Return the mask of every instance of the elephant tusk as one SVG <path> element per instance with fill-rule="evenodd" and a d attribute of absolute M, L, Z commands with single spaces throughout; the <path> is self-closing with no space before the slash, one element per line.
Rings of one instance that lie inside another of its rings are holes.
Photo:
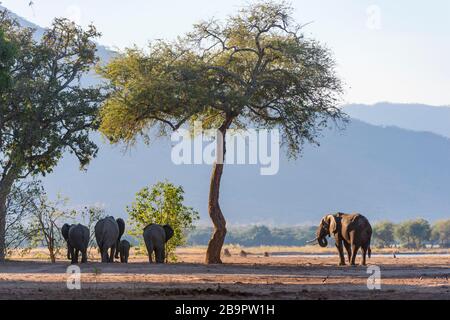
<path fill-rule="evenodd" d="M 309 244 L 314 243 L 318 240 L 316 237 L 315 239 L 307 241 L 306 240 L 306 244 Z"/>

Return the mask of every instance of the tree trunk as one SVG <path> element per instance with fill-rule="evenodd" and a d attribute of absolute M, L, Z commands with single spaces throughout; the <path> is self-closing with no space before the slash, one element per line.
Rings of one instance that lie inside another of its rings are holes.
<path fill-rule="evenodd" d="M 0 262 L 3 262 L 5 260 L 6 250 L 6 219 L 7 209 L 6 205 L 8 196 L 10 192 L 15 179 L 15 174 L 11 171 L 9 171 L 0 182 Z"/>
<path fill-rule="evenodd" d="M 222 159 L 221 163 L 214 163 L 210 183 L 209 197 L 208 206 L 209 214 L 214 226 L 214 230 L 211 238 L 208 244 L 206 255 L 206 264 L 218 264 L 222 263 L 221 258 L 221 252 L 227 231 L 226 228 L 226 221 L 220 208 L 219 202 L 220 184 L 223 171 L 226 149 L 225 137 L 227 129 L 229 128 L 234 118 L 228 115 L 219 130 L 219 132 L 222 138 L 222 141 L 217 141 L 217 147 L 216 152 Z"/>
<path fill-rule="evenodd" d="M 3 262 L 5 258 L 6 250 L 6 238 L 5 240 L 6 234 L 6 209 L 7 193 L 1 189 L 4 189 L 0 187 L 0 262 Z"/>

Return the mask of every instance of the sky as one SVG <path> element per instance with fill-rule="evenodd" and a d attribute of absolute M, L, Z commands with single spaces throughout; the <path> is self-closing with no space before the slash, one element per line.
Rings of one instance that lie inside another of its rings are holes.
<path fill-rule="evenodd" d="M 423 1 L 419 0 L 339 0 L 294 0 L 290 2 L 295 9 L 294 18 L 299 24 L 309 23 L 304 30 L 306 35 L 320 41 L 332 50 L 337 64 L 337 71 L 345 84 L 344 103 L 362 103 L 371 104 L 382 101 L 401 103 L 421 103 L 439 106 L 450 104 L 450 1 L 446 0 Z M 67 17 L 84 26 L 92 23 L 103 33 L 99 43 L 119 50 L 135 44 L 142 47 L 153 39 L 172 39 L 189 31 L 195 22 L 213 17 L 221 19 L 226 17 L 252 1 L 244 0 L 167 0 L 163 1 L 145 0 L 112 1 L 108 0 L 33 0 L 33 5 L 29 7 L 29 0 L 2 0 L 2 5 L 19 15 L 43 27 L 47 27 L 55 17 Z"/>

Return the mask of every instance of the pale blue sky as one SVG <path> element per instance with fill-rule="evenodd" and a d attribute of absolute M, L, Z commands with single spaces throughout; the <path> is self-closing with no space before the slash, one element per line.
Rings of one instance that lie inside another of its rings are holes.
<path fill-rule="evenodd" d="M 450 1 L 446 0 L 423 1 L 419 0 L 339 0 L 295 0 L 291 2 L 295 8 L 295 18 L 299 23 L 314 22 L 305 29 L 307 34 L 327 44 L 334 52 L 338 65 L 338 72 L 346 83 L 345 102 L 374 103 L 380 101 L 405 102 L 415 102 L 436 105 L 450 105 Z M 29 0 L 1 0 L 2 4 L 19 15 L 41 26 L 48 26 L 54 17 L 69 16 L 85 26 L 92 21 L 103 34 L 99 42 L 108 46 L 121 48 L 135 44 L 143 46 L 150 40 L 158 38 L 173 38 L 188 31 L 194 22 L 214 16 L 220 18 L 232 13 L 249 1 L 241 0 L 167 0 L 163 1 L 145 0 L 114 1 L 108 0 L 35 0 L 32 8 L 28 6 Z"/>

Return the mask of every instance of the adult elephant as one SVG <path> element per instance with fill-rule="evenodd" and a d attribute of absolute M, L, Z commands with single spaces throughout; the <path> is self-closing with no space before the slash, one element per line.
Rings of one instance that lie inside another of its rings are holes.
<path fill-rule="evenodd" d="M 146 246 L 148 253 L 150 263 L 153 263 L 152 257 L 152 253 L 155 252 L 155 257 L 156 263 L 164 263 L 165 257 L 165 244 L 171 239 L 174 234 L 174 231 L 170 225 L 164 225 L 162 226 L 158 224 L 150 224 L 144 228 L 143 236 Z"/>
<path fill-rule="evenodd" d="M 86 226 L 79 224 L 75 225 L 71 225 L 68 231 L 68 238 L 67 242 L 70 253 L 71 259 L 71 263 L 74 264 L 78 263 L 79 254 L 82 253 L 81 263 L 87 263 L 87 253 L 89 242 L 90 235 L 89 230 Z"/>
<path fill-rule="evenodd" d="M 119 227 L 117 221 L 111 216 L 102 219 L 97 222 L 94 229 L 95 233 L 96 241 L 98 245 L 101 255 L 101 262 L 104 263 L 110 262 L 110 263 L 114 262 L 115 250 L 116 250 L 117 240 L 119 236 Z M 110 250 L 110 253 L 107 252 Z"/>
<path fill-rule="evenodd" d="M 69 231 L 71 226 L 73 226 L 66 223 L 66 224 L 63 225 L 61 229 L 61 233 L 66 243 L 67 247 L 67 259 L 70 260 L 71 260 L 71 249 L 68 241 L 69 235 Z"/>
<path fill-rule="evenodd" d="M 125 228 L 125 221 L 121 218 L 117 218 L 116 221 L 118 225 L 119 229 L 119 236 L 117 240 L 116 247 L 116 251 L 115 258 L 118 259 L 119 259 L 119 246 L 121 239 L 122 235 L 124 234 Z"/>
<path fill-rule="evenodd" d="M 360 248 L 362 249 L 362 265 L 366 265 L 366 253 L 370 259 L 371 254 L 370 243 L 371 242 L 372 230 L 371 226 L 367 218 L 360 214 L 354 214 L 336 213 L 336 214 L 323 217 L 317 230 L 316 235 L 316 239 L 321 247 L 326 247 L 328 244 L 326 237 L 329 236 L 334 236 L 336 246 L 339 253 L 340 259 L 339 265 L 345 265 L 345 260 L 343 251 L 343 247 L 345 247 L 348 255 L 348 259 L 350 264 L 355 266 L 355 260 L 357 253 Z"/>

